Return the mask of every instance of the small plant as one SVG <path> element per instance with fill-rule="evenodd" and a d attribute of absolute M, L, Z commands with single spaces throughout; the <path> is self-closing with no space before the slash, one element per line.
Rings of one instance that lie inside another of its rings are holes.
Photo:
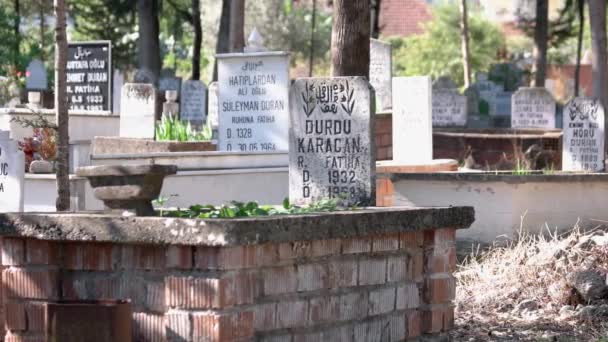
<path fill-rule="evenodd" d="M 25 168 L 27 171 L 32 161 L 37 160 L 54 161 L 56 158 L 56 154 L 57 150 L 55 130 L 51 128 L 33 128 L 34 135 L 31 137 L 27 137 L 18 143 L 19 148 L 25 153 Z"/>
<path fill-rule="evenodd" d="M 526 166 L 526 164 L 519 159 L 517 159 L 516 162 L 515 169 L 513 173 L 516 175 L 526 175 L 530 174 L 530 172 Z"/>
<path fill-rule="evenodd" d="M 211 140 L 212 134 L 212 130 L 209 124 L 205 125 L 202 131 L 198 132 L 192 129 L 190 122 L 182 121 L 170 114 L 168 116 L 163 115 L 159 123 L 158 121 L 155 128 L 156 141 L 177 141 L 181 142 L 192 141 L 207 141 Z"/>

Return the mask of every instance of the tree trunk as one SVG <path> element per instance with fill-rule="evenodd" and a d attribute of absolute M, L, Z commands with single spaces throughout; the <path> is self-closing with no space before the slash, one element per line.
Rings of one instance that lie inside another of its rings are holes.
<path fill-rule="evenodd" d="M 192 0 L 192 23 L 194 31 L 194 38 L 192 64 L 192 80 L 200 80 L 200 60 L 202 40 L 202 28 L 201 23 L 200 4 L 200 0 Z"/>
<path fill-rule="evenodd" d="M 575 71 L 575 84 L 574 89 L 575 93 L 575 97 L 579 97 L 580 87 L 580 71 L 582 51 L 582 47 L 584 28 L 584 0 L 577 0 L 579 20 L 579 29 L 577 41 L 577 51 Z"/>
<path fill-rule="evenodd" d="M 216 54 L 229 52 L 230 49 L 229 44 L 230 18 L 231 6 L 230 7 L 231 0 L 222 0 L 222 9 L 221 13 L 219 30 L 218 32 L 216 46 Z M 214 61 L 213 81 L 217 81 L 217 61 Z"/>
<path fill-rule="evenodd" d="M 535 73 L 534 87 L 545 87 L 546 69 L 546 62 L 548 35 L 548 0 L 536 0 L 536 16 L 534 38 L 534 51 L 535 65 L 534 69 Z"/>
<path fill-rule="evenodd" d="M 592 69 L 593 97 L 598 98 L 601 102 L 605 109 L 608 104 L 608 58 L 607 43 L 606 20 L 606 4 L 605 0 L 588 0 L 589 17 L 591 30 Z M 605 134 L 608 133 L 608 120 L 605 120 Z"/>
<path fill-rule="evenodd" d="M 20 8 L 20 0 L 14 0 L 14 9 L 15 13 L 14 22 L 14 27 L 13 27 L 15 38 L 14 45 L 14 49 L 13 64 L 15 72 L 19 70 L 19 60 L 20 52 L 19 54 L 20 42 L 20 21 L 21 17 Z"/>
<path fill-rule="evenodd" d="M 468 20 L 468 16 L 466 0 L 460 0 L 460 5 L 461 19 L 460 23 L 461 33 L 461 40 L 462 58 L 464 73 L 464 81 L 465 89 L 469 87 L 471 83 L 470 53 L 469 48 Z"/>
<path fill-rule="evenodd" d="M 66 33 L 66 9 L 64 0 L 54 0 L 54 9 L 56 21 L 55 36 L 55 109 L 57 132 L 57 147 L 56 170 L 56 177 L 58 196 L 56 202 L 56 211 L 66 211 L 70 209 L 69 166 L 69 138 L 68 133 L 69 117 L 67 108 L 66 85 L 67 42 Z"/>
<path fill-rule="evenodd" d="M 333 22 L 331 42 L 332 66 L 332 76 L 362 76 L 369 77 L 370 41 L 370 0 L 334 0 L 333 5 L 333 11 L 334 17 Z"/>
<path fill-rule="evenodd" d="M 380 34 L 379 29 L 380 31 L 379 23 L 381 4 L 381 0 L 372 0 L 371 26 L 371 37 L 378 39 Z"/>
<path fill-rule="evenodd" d="M 245 0 L 232 0 L 230 7 L 230 25 L 229 36 L 230 52 L 242 52 L 245 45 L 244 32 L 244 20 L 245 4 Z"/>
<path fill-rule="evenodd" d="M 45 5 L 43 0 L 39 4 L 39 14 L 40 20 L 39 24 L 40 42 L 40 57 L 41 61 L 45 61 L 45 53 L 44 49 L 46 45 L 45 44 Z"/>
<path fill-rule="evenodd" d="M 139 67 L 148 69 L 154 76 L 155 83 L 157 83 L 159 76 L 161 67 L 159 38 L 158 5 L 158 0 L 137 0 L 137 8 L 139 24 L 138 23 L 139 41 L 138 50 Z"/>
<path fill-rule="evenodd" d="M 313 77 L 314 65 L 315 42 L 315 32 L 316 20 L 317 0 L 313 0 L 312 7 L 311 31 L 311 32 L 309 56 L 309 77 Z"/>

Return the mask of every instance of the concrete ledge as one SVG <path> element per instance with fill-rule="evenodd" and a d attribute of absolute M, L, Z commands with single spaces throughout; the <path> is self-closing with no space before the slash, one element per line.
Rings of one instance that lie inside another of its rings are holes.
<path fill-rule="evenodd" d="M 379 174 L 379 178 L 389 178 L 393 181 L 406 180 L 445 181 L 489 182 L 502 182 L 512 184 L 539 182 L 545 183 L 556 182 L 585 182 L 608 181 L 608 173 L 601 173 L 559 172 L 548 174 L 541 171 L 530 171 L 530 173 L 521 175 L 510 172 L 452 172 L 430 173 L 387 173 Z"/>
<path fill-rule="evenodd" d="M 151 217 L 124 217 L 106 214 L 80 213 L 41 213 L 0 214 L 0 236 L 29 237 L 46 240 L 113 242 L 118 243 L 143 244 L 173 244 L 197 246 L 229 246 L 259 244 L 271 242 L 308 241 L 335 238 L 361 237 L 373 235 L 434 229 L 446 227 L 458 229 L 468 228 L 474 221 L 474 208 L 468 207 L 417 208 L 394 207 L 390 208 L 370 208 L 358 210 L 304 215 L 293 215 L 235 219 L 186 219 Z"/>

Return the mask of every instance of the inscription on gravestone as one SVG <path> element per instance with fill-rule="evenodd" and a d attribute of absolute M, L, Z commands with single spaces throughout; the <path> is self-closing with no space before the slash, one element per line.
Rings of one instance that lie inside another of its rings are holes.
<path fill-rule="evenodd" d="M 443 127 L 444 126 L 466 126 L 467 120 L 467 99 L 465 96 L 461 95 L 455 90 L 434 90 L 432 96 L 432 120 L 433 126 Z"/>
<path fill-rule="evenodd" d="M 376 98 L 376 105 L 377 111 L 385 111 L 392 108 L 392 51 L 391 44 L 374 39 L 370 39 L 370 61 L 369 70 L 370 84 L 374 87 Z"/>
<path fill-rule="evenodd" d="M 290 201 L 297 204 L 308 204 L 325 198 L 343 198 L 346 204 L 372 205 L 375 200 L 375 152 L 373 134 L 373 114 L 371 110 L 371 100 L 372 92 L 369 84 L 364 77 L 338 77 L 334 78 L 306 78 L 296 80 L 290 90 L 290 117 L 291 121 L 290 136 L 289 163 Z"/>
<path fill-rule="evenodd" d="M 111 41 L 94 41 L 92 42 L 72 42 L 68 43 L 68 49 L 66 69 L 66 77 L 67 85 L 66 89 L 68 100 L 68 108 L 72 110 L 86 110 L 107 111 L 111 110 L 112 91 L 111 86 L 112 69 L 111 68 Z"/>
<path fill-rule="evenodd" d="M 288 149 L 289 88 L 289 78 L 288 73 L 289 59 L 287 53 L 279 52 L 264 52 L 260 53 L 218 55 L 218 74 L 219 128 L 219 151 L 257 152 L 284 151 Z"/>
<path fill-rule="evenodd" d="M 562 170 L 567 171 L 600 171 L 604 170 L 604 123 L 605 117 L 604 109 L 599 100 L 590 98 L 574 98 L 568 102 L 564 109 L 563 120 L 562 166 Z"/>
<path fill-rule="evenodd" d="M 555 129 L 555 102 L 552 95 L 546 89 L 541 87 L 535 88 L 519 88 L 512 96 L 512 101 L 511 128 L 530 128 Z"/>
<path fill-rule="evenodd" d="M 24 178 L 25 168 L 24 153 L 18 149 L 17 142 L 10 140 L 8 131 L 0 131 L 0 212 L 22 212 L 24 200 Z"/>
<path fill-rule="evenodd" d="M 143 138 L 154 138 L 155 113 L 156 105 L 156 93 L 153 84 L 133 83 L 127 83 L 122 87 L 121 100 L 120 131 L 120 137 Z"/>
<path fill-rule="evenodd" d="M 182 87 L 182 91 L 180 103 L 180 118 L 183 120 L 187 120 L 201 124 L 206 120 L 205 116 L 206 114 L 206 90 L 203 82 L 196 80 L 188 80 L 183 82 Z"/>

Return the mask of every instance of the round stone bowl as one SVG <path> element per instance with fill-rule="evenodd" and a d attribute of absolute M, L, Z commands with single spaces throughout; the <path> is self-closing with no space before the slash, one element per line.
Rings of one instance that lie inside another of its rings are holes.
<path fill-rule="evenodd" d="M 165 176 L 177 173 L 177 165 L 165 165 L 147 164 L 145 165 L 107 165 L 80 167 L 76 169 L 76 175 L 88 178 L 96 198 L 103 201 L 106 207 L 112 209 L 116 209 L 132 211 L 138 216 L 153 216 L 155 213 L 151 202 L 159 196 Z"/>

